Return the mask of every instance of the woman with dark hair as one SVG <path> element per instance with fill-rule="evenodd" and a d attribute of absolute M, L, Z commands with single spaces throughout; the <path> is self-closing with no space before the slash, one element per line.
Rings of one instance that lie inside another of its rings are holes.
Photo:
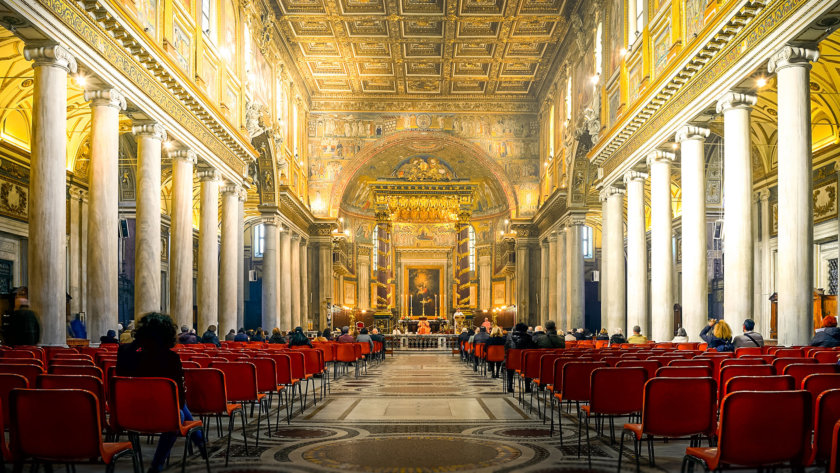
<path fill-rule="evenodd" d="M 279 328 L 275 327 L 272 331 L 272 334 L 267 343 L 274 344 L 285 344 L 286 340 L 283 336 Z"/>
<path fill-rule="evenodd" d="M 302 327 L 298 326 L 290 336 L 289 334 L 289 347 L 298 346 L 307 346 L 312 347 L 311 343 L 307 336 L 303 332 Z"/>
<path fill-rule="evenodd" d="M 179 356 L 171 349 L 175 346 L 176 334 L 176 326 L 170 317 L 161 313 L 152 312 L 145 315 L 138 322 L 134 341 L 119 347 L 115 375 L 129 377 L 155 377 L 172 379 L 178 387 L 182 421 L 192 421 L 193 417 L 185 404 L 186 391 L 182 366 Z M 149 471 L 157 472 L 162 470 L 178 435 L 175 431 L 161 434 Z M 192 440 L 198 444 L 203 445 L 202 432 L 195 432 Z"/>

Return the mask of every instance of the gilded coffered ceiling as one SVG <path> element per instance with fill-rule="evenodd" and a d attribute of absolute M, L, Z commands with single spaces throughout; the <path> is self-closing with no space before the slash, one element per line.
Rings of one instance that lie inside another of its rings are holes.
<path fill-rule="evenodd" d="M 337 103 L 348 100 L 387 99 L 422 102 L 432 100 L 485 101 L 489 98 L 513 102 L 530 102 L 558 52 L 560 42 L 567 28 L 571 0 L 275 0 L 279 6 L 278 24 L 317 103 Z"/>

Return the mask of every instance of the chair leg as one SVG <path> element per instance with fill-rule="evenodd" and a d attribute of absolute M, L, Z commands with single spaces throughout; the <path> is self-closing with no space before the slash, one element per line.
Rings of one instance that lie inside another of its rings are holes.
<path fill-rule="evenodd" d="M 256 440 L 255 442 L 257 450 L 259 446 L 260 430 L 261 425 L 262 409 L 258 407 L 257 431 L 256 429 Z M 253 409 L 253 401 L 252 403 L 252 411 Z M 261 401 L 256 401 L 259 402 Z"/>
<path fill-rule="evenodd" d="M 590 416 L 586 414 L 586 431 L 587 455 L 588 467 L 591 471 L 592 468 L 591 461 L 591 443 L 589 430 L 590 424 Z"/>
<path fill-rule="evenodd" d="M 228 437 L 227 442 L 227 446 L 225 454 L 225 467 L 227 467 L 229 462 L 229 454 L 231 443 L 234 426 L 235 417 L 231 414 L 229 417 Z"/>
<path fill-rule="evenodd" d="M 133 433 L 128 433 L 128 438 L 137 454 L 139 459 L 140 467 L 140 471 L 145 471 L 144 469 L 142 453 L 141 448 L 141 444 L 139 434 Z"/>
<path fill-rule="evenodd" d="M 627 431 L 622 431 L 618 455 L 618 464 L 617 473 L 620 473 L 621 471 L 622 462 L 623 458 L 624 438 Z"/>
<path fill-rule="evenodd" d="M 246 428 L 246 418 L 244 406 L 240 409 L 240 413 L 242 424 L 242 433 L 244 444 L 244 448 L 246 456 L 248 455 L 248 446 Z"/>
<path fill-rule="evenodd" d="M 260 403 L 262 404 L 265 411 L 266 417 L 266 421 L 268 429 L 268 436 L 270 439 L 272 435 L 272 431 L 270 421 L 269 405 L 266 403 Z"/>

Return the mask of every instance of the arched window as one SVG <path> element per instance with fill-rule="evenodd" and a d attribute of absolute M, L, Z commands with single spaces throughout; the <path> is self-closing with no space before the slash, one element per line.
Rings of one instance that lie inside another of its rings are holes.
<path fill-rule="evenodd" d="M 474 228 L 472 225 L 470 225 L 468 235 L 469 233 L 468 242 L 468 250 L 469 270 L 474 273 L 476 270 L 476 236 Z"/>
<path fill-rule="evenodd" d="M 263 257 L 265 240 L 265 228 L 264 224 L 258 224 L 253 227 L 253 253 L 254 257 Z"/>
<path fill-rule="evenodd" d="M 584 258 L 593 258 L 593 231 L 592 227 L 588 226 L 583 226 L 582 231 L 581 240 L 581 244 Z"/>
<path fill-rule="evenodd" d="M 371 273 L 374 274 L 377 270 L 378 262 L 379 242 L 378 233 L 379 225 L 376 225 L 373 230 L 372 236 L 373 246 L 371 262 Z"/>

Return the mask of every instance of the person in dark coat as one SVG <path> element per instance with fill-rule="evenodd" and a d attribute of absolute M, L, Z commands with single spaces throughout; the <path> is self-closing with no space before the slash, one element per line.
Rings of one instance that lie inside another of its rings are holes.
<path fill-rule="evenodd" d="M 535 337 L 534 341 L 538 348 L 565 348 L 565 339 L 557 334 L 556 325 L 554 321 L 550 320 L 546 322 L 544 333 L 538 337 Z"/>
<path fill-rule="evenodd" d="M 225 341 L 234 341 L 236 336 L 236 331 L 233 329 L 231 329 L 225 337 Z"/>
<path fill-rule="evenodd" d="M 837 326 L 837 319 L 833 316 L 827 316 L 822 319 L 821 324 L 822 330 L 817 332 L 811 341 L 809 346 L 824 347 L 835 347 L 840 346 L 840 330 Z"/>
<path fill-rule="evenodd" d="M 254 335 L 250 338 L 252 342 L 261 342 L 265 341 L 264 331 L 263 333 L 262 327 L 256 327 L 258 328 L 254 331 Z"/>
<path fill-rule="evenodd" d="M 190 331 L 190 328 L 186 325 L 181 325 L 181 332 L 178 336 L 177 340 L 179 344 L 195 344 L 199 343 L 196 335 Z"/>
<path fill-rule="evenodd" d="M 615 333 L 610 337 L 610 346 L 614 345 L 618 345 L 627 343 L 627 340 L 623 334 L 623 333 L 622 329 L 617 329 Z"/>
<path fill-rule="evenodd" d="M 100 345 L 105 344 L 119 344 L 119 340 L 116 337 L 116 331 L 112 330 L 108 330 L 106 334 L 100 338 Z"/>
<path fill-rule="evenodd" d="M 216 333 L 216 325 L 210 325 L 205 333 L 201 336 L 201 343 L 206 344 L 212 344 L 218 347 L 220 346 L 220 342 Z"/>
<path fill-rule="evenodd" d="M 337 340 L 340 343 L 353 343 L 357 340 L 349 333 L 349 326 L 345 326 L 341 328 L 341 334 Z"/>
<path fill-rule="evenodd" d="M 461 332 L 458 337 L 459 344 L 459 348 L 461 355 L 462 360 L 466 360 L 466 353 L 463 347 L 463 344 L 467 343 L 470 337 L 474 334 L 465 327 L 461 329 Z"/>
<path fill-rule="evenodd" d="M 489 351 L 489 346 L 494 346 L 496 345 L 503 346 L 507 343 L 500 327 L 496 326 L 492 330 L 488 339 L 487 338 L 486 346 Z M 501 367 L 505 361 L 500 361 L 498 362 L 488 362 L 488 370 L 490 371 L 493 378 L 499 378 Z"/>
<path fill-rule="evenodd" d="M 248 342 L 249 338 L 244 328 L 240 328 L 234 339 L 235 342 Z"/>
<path fill-rule="evenodd" d="M 123 377 L 154 377 L 172 379 L 177 385 L 182 418 L 186 421 L 192 421 L 193 417 L 185 403 L 186 393 L 183 368 L 179 356 L 172 349 L 175 344 L 176 327 L 171 318 L 163 313 L 147 313 L 137 324 L 135 340 L 130 343 L 121 345 L 117 352 L 116 375 Z M 149 471 L 158 472 L 162 470 L 179 433 L 169 432 L 161 434 Z M 199 431 L 193 434 L 192 439 L 202 450 L 205 455 L 203 434 Z"/>
<path fill-rule="evenodd" d="M 288 345 L 290 348 L 294 346 L 306 346 L 313 347 L 309 339 L 303 332 L 303 328 L 299 326 L 295 328 L 293 333 L 289 335 L 289 340 Z"/>
<path fill-rule="evenodd" d="M 5 344 L 12 346 L 34 346 L 39 343 L 41 333 L 40 324 L 36 315 L 29 307 L 29 301 L 24 298 L 17 298 L 16 303 L 18 307 L 8 318 L 4 334 Z"/>
<path fill-rule="evenodd" d="M 279 328 L 275 327 L 272 331 L 272 334 L 268 341 L 269 344 L 286 344 L 287 340 L 283 337 L 282 333 Z"/>
<path fill-rule="evenodd" d="M 514 328 L 509 334 L 508 339 L 505 345 L 507 349 L 520 349 L 520 350 L 537 348 L 528 332 L 527 333 L 528 327 L 525 323 L 517 323 Z M 513 379 L 515 374 L 515 370 L 507 370 L 507 388 L 510 393 L 514 392 L 513 383 Z M 530 379 L 526 379 L 525 382 L 526 388 L 526 392 L 530 392 Z"/>
<path fill-rule="evenodd" d="M 608 340 L 611 338 L 610 337 L 606 328 L 602 328 L 596 337 L 595 340 Z"/>
<path fill-rule="evenodd" d="M 487 332 L 486 327 L 482 325 L 479 327 L 479 331 L 475 335 L 473 339 L 473 345 L 485 344 L 490 337 L 490 336 Z M 474 356 L 474 371 L 478 371 L 478 364 L 479 360 L 477 356 Z M 474 347 L 474 353 L 478 352 Z"/>
<path fill-rule="evenodd" d="M 709 349 L 714 349 L 720 352 L 730 352 L 734 351 L 734 346 L 732 343 L 732 331 L 728 324 L 723 320 L 711 319 L 707 325 L 700 333 L 700 338 L 707 342 Z"/>
<path fill-rule="evenodd" d="M 538 325 L 531 334 L 532 339 L 536 345 L 538 339 L 544 336 L 545 335 L 545 331 L 543 327 Z"/>

